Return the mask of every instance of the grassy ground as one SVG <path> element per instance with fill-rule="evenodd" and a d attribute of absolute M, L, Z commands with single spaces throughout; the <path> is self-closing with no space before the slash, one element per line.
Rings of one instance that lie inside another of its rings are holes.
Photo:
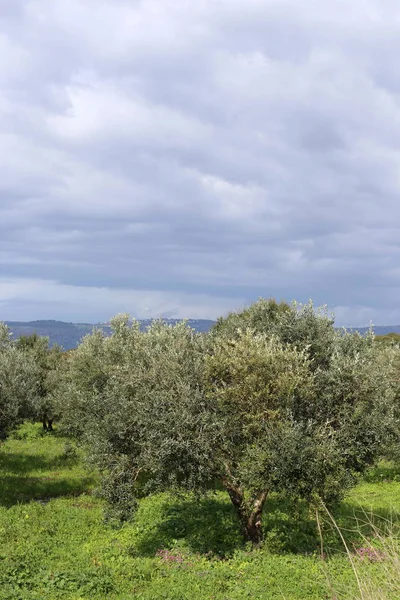
<path fill-rule="evenodd" d="M 41 435 L 40 426 L 26 424 L 0 448 L 0 600 L 44 599 L 87 600 L 108 599 L 129 600 L 206 600 L 266 599 L 311 600 L 400 598 L 400 593 L 390 588 L 392 563 L 385 550 L 385 540 L 393 541 L 393 531 L 400 519 L 400 475 L 388 466 L 375 469 L 348 497 L 334 515 L 352 551 L 352 559 L 362 579 L 372 585 L 373 591 L 360 595 L 352 566 L 333 527 L 323 522 L 326 559 L 322 561 L 315 520 L 304 503 L 295 505 L 276 497 L 271 498 L 267 510 L 265 548 L 253 552 L 242 545 L 230 504 L 223 493 L 199 501 L 191 497 L 173 498 L 163 493 L 142 501 L 135 521 L 115 530 L 103 523 L 103 503 L 93 495 L 97 477 L 87 472 L 79 452 L 68 441 L 56 435 Z M 372 543 L 381 550 L 376 554 L 358 555 L 354 548 L 369 548 Z M 366 516 L 371 511 L 378 526 L 376 531 Z M 390 529 L 390 537 L 376 536 L 376 532 Z"/>

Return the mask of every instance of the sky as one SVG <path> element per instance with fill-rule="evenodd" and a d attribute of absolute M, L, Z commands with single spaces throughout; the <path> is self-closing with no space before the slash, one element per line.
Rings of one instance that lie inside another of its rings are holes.
<path fill-rule="evenodd" d="M 245 306 L 262 296 L 328 305 L 339 325 L 400 324 L 400 2 L 389 0 L 129 0 L 0 0 L 0 320 L 53 319 L 92 322 L 106 321 L 120 311 L 140 317 L 214 318 Z"/>

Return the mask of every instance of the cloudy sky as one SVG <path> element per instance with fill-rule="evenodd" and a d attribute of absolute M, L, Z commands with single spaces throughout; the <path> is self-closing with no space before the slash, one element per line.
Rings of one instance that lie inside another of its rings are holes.
<path fill-rule="evenodd" d="M 264 296 L 326 304 L 335 312 L 339 325 L 400 324 L 400 3 L 393 0 L 112 0 L 0 0 L 0 319 L 25 320 L 40 318 L 96 322 L 124 310 L 138 317 L 158 316 L 212 318 Z"/>

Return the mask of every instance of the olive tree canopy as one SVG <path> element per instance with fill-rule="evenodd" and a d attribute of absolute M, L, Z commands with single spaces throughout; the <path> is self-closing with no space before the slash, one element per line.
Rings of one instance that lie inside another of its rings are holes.
<path fill-rule="evenodd" d="M 125 314 L 112 320 L 113 334 L 108 338 L 99 330 L 87 336 L 71 357 L 69 373 L 59 400 L 63 404 L 65 429 L 86 440 L 97 463 L 103 471 L 103 492 L 120 517 L 128 516 L 135 507 L 136 499 L 149 491 L 174 487 L 201 492 L 223 485 L 235 507 L 245 538 L 255 543 L 262 539 L 262 512 L 269 492 L 279 491 L 310 499 L 320 497 L 327 501 L 337 500 L 354 481 L 354 474 L 366 468 L 380 452 L 387 422 L 392 416 L 395 393 L 391 384 L 393 361 L 382 358 L 371 334 L 365 337 L 335 330 L 332 319 L 322 310 L 315 310 L 311 304 L 301 307 L 268 300 L 261 300 L 244 311 L 220 320 L 209 336 L 197 334 L 184 323 L 172 327 L 157 321 L 145 332 Z"/>
<path fill-rule="evenodd" d="M 12 341 L 10 332 L 4 324 L 0 322 L 0 433 L 3 437 L 5 433 L 19 423 L 26 415 L 31 413 L 31 407 L 38 390 L 38 381 L 36 365 L 32 357 L 27 356 L 20 350 L 15 345 Z"/>

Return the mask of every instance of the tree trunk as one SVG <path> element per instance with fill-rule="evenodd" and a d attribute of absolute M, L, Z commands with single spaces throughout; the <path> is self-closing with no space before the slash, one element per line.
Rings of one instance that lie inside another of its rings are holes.
<path fill-rule="evenodd" d="M 52 427 L 53 420 L 43 416 L 42 423 L 44 431 L 48 432 L 52 432 L 53 430 L 53 425 Z"/>
<path fill-rule="evenodd" d="M 246 502 L 244 496 L 243 490 L 227 481 L 224 481 L 224 485 L 229 495 L 240 522 L 243 536 L 245 540 L 250 542 L 254 545 L 259 545 L 262 541 L 263 537 L 262 528 L 262 513 L 264 505 L 268 495 L 268 490 L 261 491 L 253 500 Z"/>

